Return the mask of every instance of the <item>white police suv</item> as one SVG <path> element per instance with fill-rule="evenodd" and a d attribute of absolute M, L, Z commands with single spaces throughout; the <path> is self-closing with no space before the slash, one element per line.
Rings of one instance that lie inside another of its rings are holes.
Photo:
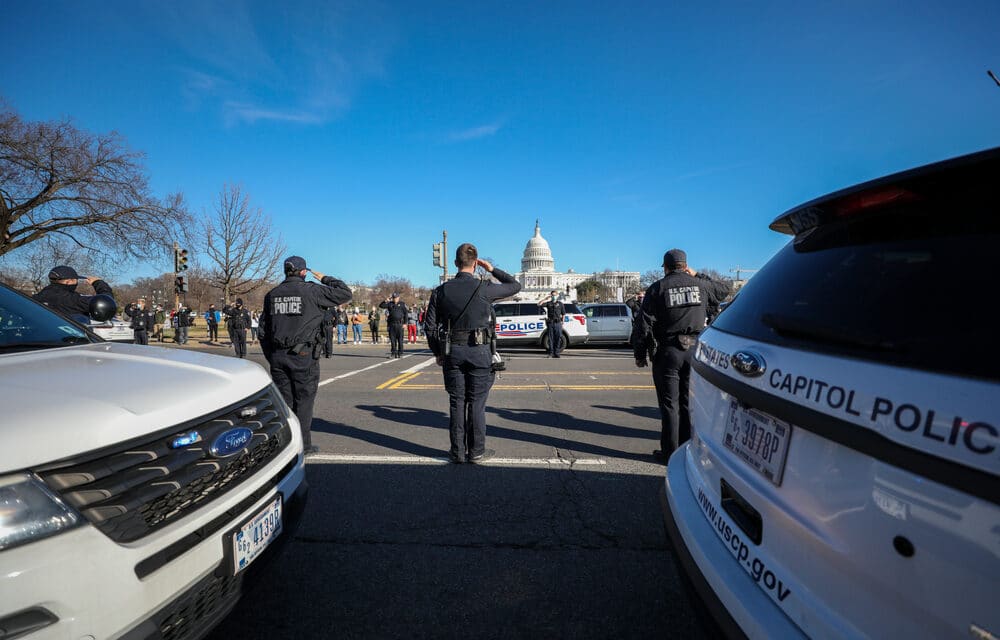
<path fill-rule="evenodd" d="M 160 638 L 173 640 L 202 637 L 233 608 L 245 583 L 289 539 L 302 511 L 307 495 L 299 425 L 262 368 L 248 361 L 187 351 L 103 342 L 85 328 L 0 284 L 0 576 L 0 638 Z"/>
<path fill-rule="evenodd" d="M 1000 148 L 878 179 L 810 202 L 779 216 L 770 227 L 794 237 L 749 283 L 701 336 L 694 357 L 691 398 L 692 438 L 669 458 L 663 501 L 667 530 L 692 581 L 728 635 L 758 638 L 1000 638 L 1000 331 L 992 313 L 983 313 L 977 302 L 995 286 L 995 251 L 1000 241 Z"/>
<path fill-rule="evenodd" d="M 545 310 L 535 302 L 502 302 L 495 305 L 497 345 L 537 345 L 548 350 L 548 336 Z M 574 303 L 564 302 L 564 318 L 561 350 L 568 346 L 582 344 L 588 340 L 587 318 Z"/>

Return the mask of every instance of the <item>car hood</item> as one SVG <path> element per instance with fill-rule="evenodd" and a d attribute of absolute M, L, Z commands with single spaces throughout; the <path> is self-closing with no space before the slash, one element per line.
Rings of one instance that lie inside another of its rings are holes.
<path fill-rule="evenodd" d="M 0 473 L 26 469 L 109 446 L 192 420 L 235 403 L 267 386 L 271 379 L 261 365 L 245 360 L 178 349 L 107 343 L 98 343 L 0 356 L 0 405 L 4 408 L 0 424 Z"/>

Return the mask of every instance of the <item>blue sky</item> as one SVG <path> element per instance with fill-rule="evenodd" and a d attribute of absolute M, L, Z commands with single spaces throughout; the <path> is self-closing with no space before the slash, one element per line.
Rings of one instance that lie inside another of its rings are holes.
<path fill-rule="evenodd" d="M 761 267 L 787 240 L 766 227 L 779 212 L 816 196 L 893 171 L 1000 145 L 1000 91 L 985 71 L 1000 73 L 1000 2 L 607 2 L 401 3 L 351 2 L 65 2 L 14 0 L 3 5 L 0 95 L 28 120 L 70 117 L 85 130 L 121 132 L 131 147 L 145 152 L 152 186 L 160 194 L 181 190 L 194 212 L 208 210 L 224 183 L 239 182 L 269 215 L 292 253 L 303 255 L 315 268 L 351 281 L 371 281 L 380 273 L 409 276 L 416 284 L 432 284 L 440 271 L 431 265 L 431 246 L 447 228 L 451 249 L 468 240 L 513 272 L 538 217 L 560 270 L 655 269 L 668 248 L 683 247 L 695 268 Z M 139 265 L 136 274 L 170 270 L 164 265 Z"/>

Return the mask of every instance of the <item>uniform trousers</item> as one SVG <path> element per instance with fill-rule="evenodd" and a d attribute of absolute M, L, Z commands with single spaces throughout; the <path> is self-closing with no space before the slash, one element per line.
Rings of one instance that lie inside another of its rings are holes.
<path fill-rule="evenodd" d="M 246 356 L 247 347 L 246 342 L 246 329 L 234 329 L 230 331 L 235 352 L 238 357 L 243 358 Z"/>
<path fill-rule="evenodd" d="M 328 357 L 332 356 L 333 350 L 332 351 L 333 341 L 333 325 L 324 325 L 322 329 L 324 340 L 324 348 L 323 350 L 324 356 Z"/>
<path fill-rule="evenodd" d="M 134 330 L 134 344 L 148 345 L 148 332 L 145 330 Z"/>
<path fill-rule="evenodd" d="M 283 398 L 299 420 L 304 446 L 308 447 L 312 445 L 311 436 L 311 425 L 320 374 L 319 360 L 313 359 L 311 348 L 303 353 L 296 353 L 285 350 L 278 350 L 268 356 L 272 380 L 279 390 Z"/>
<path fill-rule="evenodd" d="M 562 340 L 563 326 L 563 322 L 548 322 L 548 333 L 549 353 L 552 357 L 559 355 Z"/>
<path fill-rule="evenodd" d="M 671 341 L 659 344 L 652 360 L 652 374 L 661 416 L 660 450 L 667 456 L 689 439 L 691 430 L 689 407 L 689 393 L 691 366 L 691 350 L 682 350 Z"/>
<path fill-rule="evenodd" d="M 443 367 L 444 384 L 449 396 L 450 455 L 460 460 L 485 454 L 485 408 L 488 395 L 495 378 L 495 373 L 491 371 L 491 353 L 489 345 L 476 345 L 452 344 L 451 355 L 446 357 Z"/>
<path fill-rule="evenodd" d="M 393 355 L 401 355 L 403 352 L 404 337 L 403 339 L 403 325 L 400 323 L 390 323 L 388 329 L 390 344 L 390 350 Z"/>

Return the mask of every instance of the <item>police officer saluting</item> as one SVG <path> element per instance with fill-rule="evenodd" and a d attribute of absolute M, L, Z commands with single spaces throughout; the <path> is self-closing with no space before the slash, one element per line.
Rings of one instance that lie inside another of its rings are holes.
<path fill-rule="evenodd" d="M 263 313 L 259 321 L 259 339 L 265 357 L 269 363 L 271 376 L 286 402 L 292 409 L 299 420 L 306 454 L 316 453 L 320 450 L 311 442 L 311 426 L 314 402 L 319 380 L 319 349 L 322 338 L 322 324 L 325 310 L 349 301 L 353 294 L 343 281 L 308 269 L 305 260 L 298 256 L 291 256 L 284 261 L 285 280 L 265 295 Z M 305 282 L 306 272 L 312 273 L 321 283 Z"/>
<path fill-rule="evenodd" d="M 455 463 L 483 461 L 493 453 L 485 449 L 485 403 L 496 374 L 491 369 L 492 352 L 490 345 L 493 329 L 491 302 L 516 294 L 522 286 L 511 275 L 478 258 L 478 252 L 474 245 L 466 243 L 457 247 L 455 263 L 460 270 L 455 278 L 437 287 L 432 294 L 425 317 L 425 330 L 429 345 L 443 369 L 445 387 L 449 395 L 450 429 L 450 460 Z M 500 285 L 474 277 L 476 266 L 481 266 L 499 280 Z M 466 424 L 467 415 L 472 424 Z"/>
<path fill-rule="evenodd" d="M 403 327 L 406 321 L 409 312 L 405 304 L 400 301 L 399 293 L 394 292 L 391 297 L 380 303 L 379 307 L 387 310 L 387 319 L 389 339 L 390 341 L 390 358 L 401 358 L 403 354 Z"/>
<path fill-rule="evenodd" d="M 113 295 L 112 288 L 102 279 L 95 277 L 81 278 L 72 267 L 61 265 L 53 268 L 48 275 L 50 284 L 35 294 L 33 298 L 58 312 L 68 315 L 79 315 L 88 316 L 91 296 L 84 296 L 76 292 L 79 280 L 84 279 L 92 286 L 97 294 Z"/>
<path fill-rule="evenodd" d="M 240 358 L 245 358 L 246 354 L 246 332 L 250 327 L 251 321 L 249 313 L 244 306 L 242 299 L 237 298 L 234 306 L 227 306 L 222 310 L 226 317 L 226 323 L 228 332 L 235 350 L 236 355 Z"/>
<path fill-rule="evenodd" d="M 673 451 L 690 438 L 689 389 L 692 348 L 706 323 L 706 306 L 717 304 L 729 294 L 729 285 L 697 273 L 687 265 L 686 252 L 673 248 L 664 255 L 663 265 L 666 272 L 665 277 L 649 286 L 643 298 L 640 312 L 634 322 L 632 341 L 637 367 L 647 366 L 647 353 L 652 350 L 652 373 L 661 415 L 660 449 L 654 451 L 652 455 L 665 462 Z"/>
<path fill-rule="evenodd" d="M 150 311 L 146 309 L 145 299 L 140 298 L 136 304 L 130 305 L 126 308 L 125 312 L 130 318 L 130 327 L 133 331 L 133 344 L 148 345 L 148 339 L 149 333 L 153 328 L 155 321 L 154 314 Z"/>
<path fill-rule="evenodd" d="M 548 298 L 539 301 L 538 305 L 546 311 L 546 322 L 549 345 L 549 357 L 560 358 L 560 350 L 559 348 L 562 338 L 565 309 L 563 303 L 558 300 L 558 291 L 552 290 Z"/>

